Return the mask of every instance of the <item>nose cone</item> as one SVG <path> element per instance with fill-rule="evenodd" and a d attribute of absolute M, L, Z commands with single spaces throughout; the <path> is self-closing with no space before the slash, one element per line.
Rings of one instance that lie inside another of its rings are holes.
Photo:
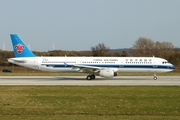
<path fill-rule="evenodd" d="M 169 68 L 173 71 L 175 68 L 175 67 L 172 63 Z"/>

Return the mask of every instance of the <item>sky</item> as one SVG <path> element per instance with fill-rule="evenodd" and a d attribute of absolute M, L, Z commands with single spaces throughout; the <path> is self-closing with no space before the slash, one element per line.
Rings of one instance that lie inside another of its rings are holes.
<path fill-rule="evenodd" d="M 72 50 L 76 51 L 87 50 L 91 50 L 91 47 L 103 43 L 108 47 L 112 49 L 124 48 L 128 48 L 132 47 L 136 40 L 140 37 L 144 37 L 153 40 L 154 42 L 158 41 L 163 42 L 171 42 L 176 47 L 180 47 L 180 0 L 1 0 L 0 5 L 0 49 L 12 50 L 12 47 L 10 39 L 10 34 L 15 33 L 19 35 L 24 41 L 28 45 L 30 45 L 30 49 L 34 51 L 46 51 L 53 50 L 53 43 L 56 50 Z"/>

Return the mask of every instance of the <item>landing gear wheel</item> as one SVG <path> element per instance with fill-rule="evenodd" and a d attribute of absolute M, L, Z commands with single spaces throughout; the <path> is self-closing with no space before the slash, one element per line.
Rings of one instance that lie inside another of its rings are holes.
<path fill-rule="evenodd" d="M 154 78 L 152 79 L 157 80 L 157 77 L 155 72 L 154 74 Z"/>
<path fill-rule="evenodd" d="M 91 79 L 95 79 L 95 75 L 91 75 Z"/>
<path fill-rule="evenodd" d="M 156 80 L 157 80 L 157 77 L 155 75 L 153 79 Z"/>
<path fill-rule="evenodd" d="M 87 80 L 91 80 L 92 79 L 90 75 L 89 74 L 86 78 Z"/>

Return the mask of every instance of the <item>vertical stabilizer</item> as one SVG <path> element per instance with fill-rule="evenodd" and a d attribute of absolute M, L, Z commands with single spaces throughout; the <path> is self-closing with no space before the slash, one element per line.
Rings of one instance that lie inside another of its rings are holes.
<path fill-rule="evenodd" d="M 27 46 L 21 39 L 17 34 L 10 34 L 11 39 L 14 52 L 15 57 L 35 57 L 37 56 L 32 53 L 32 52 Z"/>

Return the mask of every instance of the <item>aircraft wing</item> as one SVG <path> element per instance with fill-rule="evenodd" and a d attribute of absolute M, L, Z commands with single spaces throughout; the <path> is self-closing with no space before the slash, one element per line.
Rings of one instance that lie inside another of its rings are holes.
<path fill-rule="evenodd" d="M 80 65 L 71 65 L 75 71 L 76 70 L 77 70 L 81 72 L 98 72 L 103 69 L 108 69 L 104 67 L 101 67 L 92 66 Z"/>

